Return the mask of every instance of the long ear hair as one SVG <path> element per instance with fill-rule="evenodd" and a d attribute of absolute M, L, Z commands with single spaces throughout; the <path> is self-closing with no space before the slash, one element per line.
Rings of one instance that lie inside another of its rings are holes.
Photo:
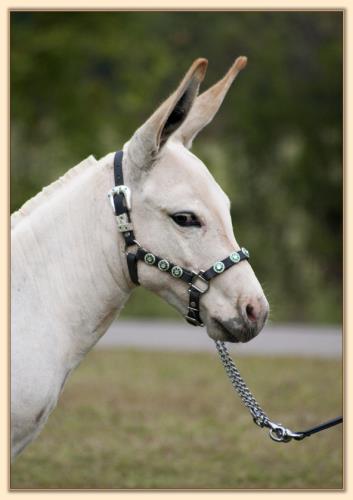
<path fill-rule="evenodd" d="M 195 60 L 174 92 L 133 135 L 127 146 L 127 156 L 134 168 L 145 170 L 150 168 L 156 155 L 174 132 L 178 129 L 187 117 L 197 96 L 200 84 L 204 78 L 208 63 L 206 59 L 200 58 Z"/>
<path fill-rule="evenodd" d="M 176 136 L 187 148 L 191 148 L 193 139 L 207 124 L 211 122 L 221 105 L 232 83 L 238 74 L 247 64 L 247 58 L 243 56 L 236 58 L 234 63 L 224 77 L 214 85 L 202 94 L 196 99 L 192 108 L 186 119 L 177 131 Z"/>

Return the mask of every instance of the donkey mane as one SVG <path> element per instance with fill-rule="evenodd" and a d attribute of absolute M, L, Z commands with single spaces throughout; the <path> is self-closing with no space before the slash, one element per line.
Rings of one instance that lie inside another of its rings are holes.
<path fill-rule="evenodd" d="M 72 178 L 74 178 L 89 166 L 97 163 L 97 161 L 92 154 L 78 164 L 70 169 L 62 176 L 58 179 L 42 189 L 40 192 L 23 204 L 21 208 L 14 212 L 11 216 L 11 229 L 13 229 L 26 217 L 32 214 L 35 209 L 50 200 L 59 190 L 63 189 Z"/>

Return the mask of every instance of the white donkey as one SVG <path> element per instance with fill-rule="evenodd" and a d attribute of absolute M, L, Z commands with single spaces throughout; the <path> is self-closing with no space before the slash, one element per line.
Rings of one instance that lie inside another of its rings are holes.
<path fill-rule="evenodd" d="M 129 273 L 126 258 L 124 237 L 119 233 L 107 194 L 114 184 L 114 152 L 97 161 L 91 156 L 25 204 L 12 217 L 12 264 L 11 419 L 12 457 L 16 456 L 38 435 L 55 406 L 68 376 L 109 327 L 118 312 L 123 308 L 135 286 Z M 229 200 L 202 162 L 189 151 L 194 138 L 201 129 L 212 120 L 236 75 L 246 64 L 246 57 L 239 57 L 222 80 L 197 98 L 198 90 L 207 68 L 207 59 L 196 59 L 176 90 L 135 133 L 124 146 L 122 165 L 125 185 L 132 191 L 131 216 L 136 239 L 153 254 L 161 255 L 175 263 L 173 274 L 160 272 L 157 267 L 138 262 L 138 277 L 140 284 L 156 293 L 185 315 L 188 304 L 188 287 L 184 281 L 175 279 L 183 268 L 199 270 L 206 269 L 216 261 L 216 271 L 220 273 L 201 300 L 199 313 L 210 338 L 235 342 L 247 342 L 261 330 L 267 318 L 269 306 L 261 287 L 251 268 L 234 237 L 229 209 Z M 223 274 L 220 258 L 233 257 L 242 261 Z"/>

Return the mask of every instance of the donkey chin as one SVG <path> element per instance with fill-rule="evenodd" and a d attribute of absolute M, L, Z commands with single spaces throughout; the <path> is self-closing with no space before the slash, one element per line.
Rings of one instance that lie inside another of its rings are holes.
<path fill-rule="evenodd" d="M 252 324 L 245 324 L 237 318 L 233 318 L 228 320 L 222 320 L 218 318 L 213 318 L 207 326 L 207 334 L 214 340 L 218 340 L 235 343 L 244 343 L 248 342 L 258 335 L 262 329 L 264 325 Z"/>

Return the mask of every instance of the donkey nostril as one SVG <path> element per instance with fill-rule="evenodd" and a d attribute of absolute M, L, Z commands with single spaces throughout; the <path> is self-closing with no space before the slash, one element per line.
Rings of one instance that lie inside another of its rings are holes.
<path fill-rule="evenodd" d="M 252 305 L 248 304 L 246 307 L 246 313 L 249 320 L 254 322 L 255 320 L 256 322 L 257 318 L 255 313 L 254 308 Z"/>

